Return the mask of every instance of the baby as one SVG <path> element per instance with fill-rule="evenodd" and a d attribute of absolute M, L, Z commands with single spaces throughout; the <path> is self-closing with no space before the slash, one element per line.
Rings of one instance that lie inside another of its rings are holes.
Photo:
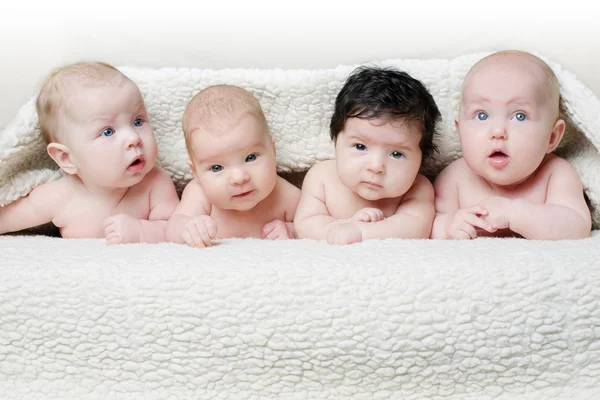
<path fill-rule="evenodd" d="M 590 212 L 585 201 L 580 178 L 569 162 L 551 153 L 558 147 L 565 130 L 565 122 L 559 118 L 559 86 L 556 76 L 547 64 L 531 54 L 515 51 L 504 51 L 484 58 L 472 67 L 463 82 L 458 118 L 455 122 L 461 141 L 463 156 L 443 170 L 435 182 L 437 214 L 432 233 L 432 238 L 468 239 L 483 235 L 502 236 L 519 236 L 529 239 L 575 239 L 589 236 L 591 228 Z"/>
<path fill-rule="evenodd" d="M 419 173 L 423 157 L 430 155 L 435 148 L 432 141 L 440 114 L 433 98 L 422 83 L 405 73 L 390 69 L 361 67 L 352 73 L 337 96 L 330 126 L 335 148 L 335 159 L 318 163 L 309 170 L 303 183 L 302 194 L 294 222 L 299 238 L 326 239 L 329 244 L 349 244 L 377 238 L 429 238 L 435 213 L 433 185 Z"/>
<path fill-rule="evenodd" d="M 182 124 L 191 167 L 194 178 L 184 189 L 181 202 L 168 223 L 167 236 L 169 241 L 188 244 L 193 247 L 206 247 L 212 245 L 214 239 L 237 237 L 244 238 L 286 239 L 296 237 L 292 223 L 300 195 L 300 190 L 276 174 L 276 153 L 273 139 L 270 134 L 267 122 L 259 103 L 249 92 L 239 87 L 227 85 L 217 85 L 206 88 L 194 96 L 184 112 Z"/>
<path fill-rule="evenodd" d="M 60 179 L 38 186 L 26 196 L 0 209 L 0 233 L 15 231 L 51 222 L 59 228 L 62 238 L 106 238 L 106 244 L 165 241 L 166 223 L 179 202 L 175 188 L 169 176 L 156 165 L 157 145 L 149 124 L 143 98 L 137 86 L 123 74 L 111 66 L 101 63 L 77 63 L 57 70 L 48 77 L 42 87 L 37 100 L 37 108 L 42 135 L 47 143 L 47 152 L 65 174 Z"/>

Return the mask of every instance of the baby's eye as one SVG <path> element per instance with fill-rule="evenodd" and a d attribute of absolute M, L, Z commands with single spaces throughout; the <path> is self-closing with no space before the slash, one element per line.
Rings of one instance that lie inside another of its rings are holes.
<path fill-rule="evenodd" d="M 253 154 L 248 155 L 245 160 L 245 162 L 252 162 L 256 160 L 257 158 L 257 154 L 253 153 Z"/>
<path fill-rule="evenodd" d="M 360 151 L 362 151 L 366 150 L 366 146 L 363 144 L 359 143 L 358 142 L 355 146 L 356 149 Z"/>
<path fill-rule="evenodd" d="M 393 151 L 391 154 L 392 157 L 396 159 L 400 159 L 404 157 L 405 157 L 404 154 L 398 151 Z"/>
<path fill-rule="evenodd" d="M 140 118 L 136 118 L 138 119 L 135 119 L 133 124 L 134 124 L 135 127 L 139 127 L 143 125 L 143 120 Z"/>
<path fill-rule="evenodd" d="M 114 134 L 114 130 L 111 128 L 107 128 L 103 130 L 101 134 L 102 136 L 109 137 L 113 135 Z"/>
<path fill-rule="evenodd" d="M 220 165 L 214 165 L 212 166 L 211 167 L 211 171 L 217 173 L 215 172 L 219 172 L 223 170 L 223 167 Z"/>
<path fill-rule="evenodd" d="M 514 117 L 519 121 L 524 121 L 528 118 L 527 117 L 524 113 L 518 112 L 520 113 L 516 113 Z"/>
<path fill-rule="evenodd" d="M 481 120 L 479 121 L 484 121 L 488 119 L 488 114 L 484 112 L 480 112 L 476 115 L 476 119 Z"/>

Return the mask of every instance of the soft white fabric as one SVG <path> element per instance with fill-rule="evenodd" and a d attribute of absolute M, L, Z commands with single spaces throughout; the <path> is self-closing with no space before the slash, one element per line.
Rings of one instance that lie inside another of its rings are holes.
<path fill-rule="evenodd" d="M 355 65 L 345 65 L 332 69 L 307 70 L 257 69 L 228 69 L 222 70 L 170 68 L 154 69 L 123 67 L 122 71 L 138 84 L 145 98 L 151 124 L 154 129 L 159 146 L 159 162 L 169 172 L 180 190 L 191 178 L 181 126 L 181 117 L 189 99 L 202 88 L 213 84 L 226 83 L 238 85 L 250 90 L 260 101 L 276 139 L 278 164 L 281 171 L 297 171 L 307 169 L 316 162 L 333 157 L 333 146 L 329 137 L 329 124 L 336 95 Z M 597 208 L 600 197 L 600 157 L 597 150 L 600 146 L 600 100 L 572 74 L 555 63 L 548 61 L 558 76 L 567 114 L 572 123 L 559 152 L 571 161 L 579 173 L 592 204 L 595 227 L 600 225 L 600 213 Z M 0 204 L 6 204 L 26 194 L 35 186 L 59 175 L 46 153 L 38 127 L 33 98 L 0 134 Z M 487 53 L 479 53 L 462 56 L 451 60 L 388 60 L 372 64 L 396 66 L 423 81 L 434 97 L 443 117 L 437 142 L 441 153 L 424 167 L 424 172 L 431 177 L 460 155 L 460 144 L 454 126 L 462 79 L 471 66 Z"/>
<path fill-rule="evenodd" d="M 90 398 L 323 399 L 353 398 L 358 399 L 600 399 L 600 236 L 578 241 L 545 242 L 514 239 L 477 239 L 473 241 L 379 240 L 342 247 L 306 240 L 272 242 L 249 239 L 228 240 L 211 249 L 194 249 L 177 244 L 105 246 L 104 241 L 4 236 L 0 238 L 0 398 Z"/>
<path fill-rule="evenodd" d="M 600 399 L 600 235 L 585 240 L 552 242 L 511 239 L 478 239 L 473 241 L 381 240 L 340 247 L 312 241 L 227 240 L 217 247 L 199 250 L 176 244 L 104 246 L 104 240 L 72 240 L 35 236 L 0 236 L 0 398 L 112 399 L 165 398 L 252 399 L 424 398 L 439 399 Z M 214 70 L 121 68 L 141 87 L 160 147 L 159 160 L 180 188 L 191 178 L 179 121 L 187 102 L 200 88 L 217 83 L 232 83 L 248 88 L 260 99 L 277 142 L 280 171 L 299 171 L 334 155 L 328 129 L 334 97 L 354 65 L 327 70 Z M 0 134 L 0 204 L 12 202 L 37 185 L 59 176 L 40 139 L 33 99 Z M 600 107 L 599 100 L 570 73 L 551 63 L 559 78 L 568 116 L 572 122 L 560 152 L 578 169 L 594 208 L 594 220 L 598 222 Z M 430 177 L 461 154 L 453 126 L 461 80 L 471 65 L 485 54 L 472 54 L 452 60 L 392 60 L 381 64 L 397 66 L 424 81 L 435 97 L 444 119 L 440 127 L 440 156 L 424 168 Z"/>

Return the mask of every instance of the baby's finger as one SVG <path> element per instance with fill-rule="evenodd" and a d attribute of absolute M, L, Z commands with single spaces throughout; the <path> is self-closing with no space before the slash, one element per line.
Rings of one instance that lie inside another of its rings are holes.
<path fill-rule="evenodd" d="M 107 245 L 111 245 L 118 244 L 122 242 L 120 237 L 121 236 L 116 233 L 111 233 L 108 235 L 106 235 L 106 243 Z"/>
<path fill-rule="evenodd" d="M 281 230 L 278 229 L 271 231 L 269 234 L 264 237 L 264 239 L 269 240 L 277 240 L 281 238 Z"/>
<path fill-rule="evenodd" d="M 479 215 L 488 215 L 488 210 L 485 208 L 481 206 L 477 205 L 478 206 L 474 206 L 466 210 L 469 212 L 469 213 Z"/>
<path fill-rule="evenodd" d="M 467 236 L 462 237 L 462 239 L 473 239 L 477 238 L 477 232 L 476 230 L 471 224 L 467 223 L 463 223 L 460 227 L 460 231 L 462 232 Z"/>
<path fill-rule="evenodd" d="M 197 228 L 196 225 L 192 225 L 187 229 L 186 230 L 189 236 L 189 240 L 188 244 L 193 247 L 204 247 L 202 243 L 202 240 L 199 233 Z"/>
<path fill-rule="evenodd" d="M 262 237 L 265 239 L 267 239 L 271 233 L 272 233 L 276 226 L 275 221 L 271 221 L 264 225 L 262 229 Z"/>
<path fill-rule="evenodd" d="M 105 229 L 109 226 L 114 224 L 115 220 L 115 218 L 116 217 L 112 216 L 104 219 L 103 224 L 104 229 Z"/>
<path fill-rule="evenodd" d="M 208 247 L 212 245 L 212 242 L 208 228 L 208 224 L 207 221 L 203 221 L 199 223 L 198 230 L 199 237 L 202 243 L 202 247 Z"/>
<path fill-rule="evenodd" d="M 490 233 L 495 231 L 496 229 L 489 223 L 483 219 L 472 214 L 469 214 L 465 219 L 465 221 L 469 224 L 474 227 L 477 227 L 486 231 L 490 232 Z"/>
<path fill-rule="evenodd" d="M 206 226 L 208 234 L 210 239 L 212 239 L 216 238 L 217 232 L 217 226 L 215 221 L 212 217 L 208 216 L 210 217 L 204 219 L 204 225 Z"/>

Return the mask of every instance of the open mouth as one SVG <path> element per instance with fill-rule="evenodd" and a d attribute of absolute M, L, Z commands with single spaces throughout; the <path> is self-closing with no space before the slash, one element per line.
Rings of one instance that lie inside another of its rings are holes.
<path fill-rule="evenodd" d="M 145 160 L 144 162 L 143 156 L 138 156 L 133 161 L 128 167 L 127 170 L 131 172 L 138 172 L 143 169 L 145 165 Z"/>
<path fill-rule="evenodd" d="M 489 156 L 489 160 L 492 166 L 496 167 L 497 168 L 501 168 L 508 164 L 509 158 L 509 156 L 501 150 L 494 150 Z"/>

